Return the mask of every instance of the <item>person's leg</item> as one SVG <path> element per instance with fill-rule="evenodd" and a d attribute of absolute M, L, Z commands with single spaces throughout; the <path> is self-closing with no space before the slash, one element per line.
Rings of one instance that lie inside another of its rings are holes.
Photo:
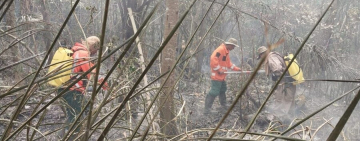
<path fill-rule="evenodd" d="M 66 108 L 67 114 L 67 124 L 70 126 L 66 128 L 69 129 L 69 128 L 75 120 L 79 115 L 82 109 L 81 109 L 83 97 L 85 97 L 80 93 L 82 92 L 76 91 L 68 91 L 63 97 L 65 100 L 67 104 Z M 75 131 L 77 132 L 81 129 L 77 127 Z M 78 122 L 75 125 L 76 127 L 79 122 Z"/>
<path fill-rule="evenodd" d="M 59 137 L 63 137 L 65 135 L 65 131 L 68 129 L 68 125 L 66 124 L 65 124 L 63 129 L 62 129 L 58 131 L 58 135 Z M 67 117 L 67 110 L 66 106 L 63 105 L 64 101 L 63 100 L 59 100 L 61 101 L 60 108 L 63 112 L 65 116 L 66 119 Z M 63 88 L 59 88 L 57 91 L 57 95 L 58 95 L 65 89 Z M 64 122 L 67 123 L 67 121 Z M 63 93 L 63 95 L 62 98 L 64 95 Z M 67 118 L 66 120 L 68 120 Z"/>
<path fill-rule="evenodd" d="M 217 96 L 213 96 L 209 94 L 206 96 L 205 103 L 204 115 L 205 114 L 210 114 L 211 110 L 211 108 L 216 97 Z"/>
<path fill-rule="evenodd" d="M 288 113 L 293 113 L 296 107 L 295 102 L 296 86 L 290 83 L 291 84 L 286 85 L 285 88 L 284 96 L 284 100 L 287 104 L 288 108 L 287 106 L 288 110 L 289 108 Z"/>
<path fill-rule="evenodd" d="M 220 103 L 223 109 L 227 109 L 226 94 L 227 86 L 225 81 L 223 81 L 221 85 L 220 91 L 219 98 Z"/>
<path fill-rule="evenodd" d="M 214 101 L 216 97 L 217 96 L 219 95 L 221 86 L 221 82 L 219 81 L 211 80 L 211 88 L 208 94 L 206 95 L 205 102 L 204 114 L 209 114 Z"/>
<path fill-rule="evenodd" d="M 285 115 L 284 108 L 283 110 L 284 105 L 283 100 L 283 96 L 284 86 L 282 85 L 278 85 L 272 95 L 270 99 L 268 110 L 270 110 L 270 112 L 271 112 L 275 115 L 279 116 L 280 117 L 284 115 Z"/>
<path fill-rule="evenodd" d="M 62 96 L 64 100 L 66 105 L 64 106 L 66 110 L 66 118 L 67 116 L 66 125 L 67 123 L 66 127 L 67 125 L 66 129 L 69 129 L 70 123 L 72 123 L 72 119 L 73 119 L 75 114 L 74 113 L 72 108 L 70 104 L 74 102 L 73 101 L 72 94 L 69 92 L 66 93 Z"/>
<path fill-rule="evenodd" d="M 295 85 L 289 84 L 290 85 L 287 84 L 283 85 L 281 93 L 281 100 L 279 104 L 280 108 L 285 114 L 292 113 L 292 111 L 295 107 L 295 92 L 296 88 Z"/>

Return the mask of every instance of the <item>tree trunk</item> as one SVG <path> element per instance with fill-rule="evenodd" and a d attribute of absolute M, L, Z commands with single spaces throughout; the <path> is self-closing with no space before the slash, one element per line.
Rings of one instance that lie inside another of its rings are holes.
<path fill-rule="evenodd" d="M 51 29 L 49 24 L 45 24 L 44 29 L 45 27 L 46 32 L 42 33 L 44 41 L 45 49 L 46 51 L 51 45 L 51 40 L 53 39 L 51 33 L 50 34 Z M 46 5 L 47 7 L 47 1 L 43 1 L 42 3 L 41 1 L 41 6 L 40 11 L 43 16 L 43 21 L 46 23 L 50 23 L 50 19 L 47 8 Z M 49 57 L 49 62 L 48 60 L 47 64 L 48 66 L 51 62 L 53 55 L 53 53 L 51 53 Z M 38 52 L 37 49 L 36 52 Z"/>
<path fill-rule="evenodd" d="M 195 71 L 194 78 L 197 79 L 200 77 L 202 65 L 204 62 L 204 51 L 200 51 L 196 56 L 196 65 Z M 200 27 L 199 34 L 198 38 L 196 39 L 200 42 L 195 42 L 197 47 L 198 43 L 199 44 L 202 39 L 202 38 L 206 32 L 205 31 L 207 30 L 205 25 L 207 25 L 205 21 L 204 24 Z M 199 8 L 197 9 L 201 9 L 197 12 L 200 16 L 196 19 L 200 21 L 203 16 L 204 15 L 205 15 L 206 10 L 206 6 L 204 5 L 199 5 Z M 192 52 L 195 53 L 201 49 L 203 48 L 205 43 L 204 42 L 202 47 L 201 45 L 196 51 Z"/>
<path fill-rule="evenodd" d="M 15 1 L 9 8 L 9 10 L 6 15 L 6 25 L 11 27 L 10 28 L 16 27 L 15 26 L 15 19 L 16 21 L 15 13 Z M 11 59 L 13 63 L 19 61 L 18 52 L 18 46 L 13 46 L 10 51 L 11 53 L 12 59 Z M 20 68 L 17 66 L 15 66 L 14 69 L 13 74 L 12 72 L 14 82 L 16 82 L 20 80 L 21 78 L 19 71 Z M 10 37 L 8 37 L 8 41 L 10 41 L 9 43 L 14 40 Z M 14 35 L 16 36 L 15 32 Z"/>
<path fill-rule="evenodd" d="M 160 122 L 161 132 L 167 135 L 176 135 L 177 131 L 176 124 L 174 120 L 172 120 L 175 116 L 174 103 L 173 99 L 174 93 L 168 88 L 171 88 L 175 83 L 175 76 L 171 76 L 165 84 L 163 93 L 164 93 L 160 98 L 160 104 L 165 103 L 163 107 L 159 107 L 161 108 L 160 113 Z M 174 57 L 176 53 L 177 41 L 177 34 L 174 34 L 174 35 L 164 49 L 161 56 L 161 71 L 164 72 L 168 71 L 174 63 L 175 62 Z M 164 37 L 167 37 L 178 20 L 178 0 L 167 0 L 166 5 L 168 10 L 166 14 L 164 33 Z M 174 73 L 170 74 L 168 75 L 174 75 Z M 166 97 L 169 96 L 168 100 Z"/>
<path fill-rule="evenodd" d="M 122 36 L 124 40 L 125 40 L 131 37 L 134 33 L 132 29 L 130 20 L 128 20 L 128 12 L 129 14 L 128 8 L 129 8 L 133 9 L 134 12 L 138 12 L 135 10 L 136 8 L 136 1 L 134 0 L 124 0 L 120 3 L 119 1 L 118 5 L 123 9 L 119 12 L 121 12 L 122 28 L 122 32 L 123 34 Z"/>

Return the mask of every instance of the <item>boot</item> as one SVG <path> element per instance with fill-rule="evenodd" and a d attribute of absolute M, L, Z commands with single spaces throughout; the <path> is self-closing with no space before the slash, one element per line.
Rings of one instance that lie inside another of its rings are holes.
<path fill-rule="evenodd" d="M 208 94 L 206 97 L 205 102 L 204 114 L 206 115 L 211 113 L 211 108 L 216 97 Z"/>
<path fill-rule="evenodd" d="M 227 110 L 228 106 L 227 107 L 226 97 L 225 93 L 220 93 L 219 96 L 219 101 L 221 105 L 221 109 L 223 110 Z"/>

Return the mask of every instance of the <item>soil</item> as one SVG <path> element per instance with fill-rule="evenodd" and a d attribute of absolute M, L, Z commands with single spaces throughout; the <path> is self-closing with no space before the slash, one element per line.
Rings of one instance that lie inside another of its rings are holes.
<path fill-rule="evenodd" d="M 177 89 L 176 99 L 178 99 L 178 107 L 180 107 L 185 103 L 185 107 L 180 115 L 177 119 L 180 133 L 189 133 L 184 139 L 188 139 L 200 137 L 205 137 L 209 136 L 211 132 L 208 128 L 215 128 L 224 115 L 224 110 L 220 109 L 220 105 L 217 97 L 212 108 L 214 113 L 205 116 L 203 113 L 205 97 L 210 88 L 210 80 L 204 77 L 198 80 L 186 79 L 182 81 Z M 232 111 L 222 124 L 219 131 L 216 134 L 217 137 L 236 137 L 240 135 L 235 132 L 230 132 L 230 130 L 241 132 L 247 125 L 256 112 L 258 108 L 265 99 L 271 86 L 270 81 L 260 76 L 250 86 L 245 94 L 241 98 Z M 269 125 L 278 125 L 278 127 L 271 129 L 274 133 L 284 131 L 295 117 L 301 119 L 322 107 L 329 102 L 333 100 L 320 93 L 310 92 L 310 87 L 305 84 L 302 84 L 297 87 L 297 99 L 305 98 L 305 102 L 303 106 L 296 115 L 292 115 L 290 120 L 283 117 L 278 117 L 265 109 L 261 113 L 250 130 L 250 132 L 263 133 L 268 133 Z M 346 109 L 349 102 L 346 102 L 342 99 L 324 110 L 299 126 L 294 130 L 287 134 L 288 135 L 298 132 L 291 137 L 306 139 L 307 140 L 312 139 L 316 141 L 321 141 L 326 139 Z M 61 128 L 66 118 L 58 103 L 47 108 L 47 112 L 40 126 L 39 131 L 46 134 Z M 343 130 L 343 134 L 337 140 L 360 140 L 360 131 L 359 114 L 357 114 L 360 110 L 359 105 L 352 114 Z M 246 76 L 241 78 L 236 77 L 228 79 L 227 101 L 229 106 L 234 101 L 239 89 L 245 82 Z M 5 119 L 0 121 L 0 133 L 3 134 L 7 124 L 6 119 L 11 119 L 12 113 L 15 109 L 15 106 L 10 106 L 4 113 L 0 115 L 0 119 Z M 37 105 L 33 104 L 27 104 L 16 121 L 23 122 L 29 117 L 33 109 Z M 120 140 L 130 135 L 123 130 L 117 130 L 113 129 L 108 135 L 110 140 Z M 38 140 L 59 140 L 62 133 L 56 132 Z M 0 100 L 1 111 L 5 110 L 5 105 L 15 98 L 9 96 Z M 26 140 L 27 134 L 24 129 L 14 140 Z M 142 115 L 141 111 L 136 119 L 132 118 L 132 130 L 137 125 L 138 121 Z M 128 118 L 123 118 L 114 126 L 127 126 L 127 122 Z M 96 140 L 100 133 L 96 131 L 90 140 Z M 34 127 L 41 116 L 38 116 L 31 123 Z M 257 136 L 246 135 L 245 139 L 257 139 Z M 38 133 L 34 136 L 34 139 L 42 136 Z M 30 99 L 30 103 L 38 101 L 35 99 Z M 303 129 L 312 129 L 302 132 Z M 325 120 L 330 120 L 327 125 Z M 143 125 L 140 130 L 147 126 Z M 19 125 L 20 124 L 15 124 L 15 128 Z M 109 109 L 109 106 L 104 109 Z"/>
<path fill-rule="evenodd" d="M 249 132 L 263 133 L 268 130 L 270 125 L 277 125 L 280 127 L 275 129 L 280 132 L 283 131 L 295 120 L 304 118 L 329 103 L 336 98 L 328 98 L 324 93 L 312 92 L 310 87 L 305 83 L 297 86 L 296 101 L 298 105 L 303 105 L 297 107 L 297 112 L 296 114 L 284 117 L 279 117 L 273 114 L 265 108 L 259 115 Z M 247 93 L 243 95 L 232 111 L 223 123 L 220 128 L 229 130 L 242 131 L 253 117 L 259 106 L 266 98 L 271 86 L 269 80 L 262 78 L 257 78 L 253 84 L 249 86 Z M 321 112 L 317 114 L 285 135 L 293 135 L 290 137 L 305 139 L 307 140 L 312 139 L 316 141 L 321 141 L 327 139 L 336 124 L 346 109 L 349 104 L 344 98 L 330 106 Z M 187 125 L 189 130 L 194 129 L 215 128 L 224 115 L 224 113 L 215 109 L 221 108 L 217 97 L 212 108 L 214 113 L 210 115 L 203 115 L 204 101 L 206 94 L 209 91 L 210 85 L 209 83 L 205 85 L 205 90 L 200 88 L 197 93 L 190 92 L 183 94 L 188 103 L 189 121 Z M 360 129 L 359 116 L 360 106 L 357 106 L 344 128 L 342 133 L 337 140 L 360 140 Z M 228 103 L 232 104 L 237 91 L 231 87 L 241 87 L 241 84 L 235 83 L 239 80 L 246 79 L 246 78 L 231 78 L 227 80 L 228 87 L 227 98 Z M 216 135 L 229 137 L 238 136 L 236 133 L 219 130 Z M 208 136 L 211 132 L 202 131 L 194 134 L 194 137 Z M 256 139 L 256 136 L 246 136 L 247 139 Z M 199 88 L 195 83 L 191 89 L 192 90 Z M 312 129 L 306 131 L 302 132 L 303 129 Z M 325 120 L 329 120 L 328 124 Z"/>

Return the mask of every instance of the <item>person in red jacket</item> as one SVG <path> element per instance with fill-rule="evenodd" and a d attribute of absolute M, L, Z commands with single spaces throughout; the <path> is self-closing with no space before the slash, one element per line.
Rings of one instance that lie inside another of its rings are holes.
<path fill-rule="evenodd" d="M 94 66 L 94 64 L 90 62 L 90 56 L 96 54 L 99 47 L 100 40 L 98 37 L 94 36 L 90 36 L 84 40 L 80 43 L 77 42 L 71 49 L 73 51 L 74 67 L 72 71 L 72 78 L 69 80 L 72 81 L 80 77 L 83 73 L 87 71 L 92 67 Z M 93 71 L 84 78 L 76 83 L 75 85 L 71 87 L 69 91 L 65 93 L 62 97 L 63 97 L 68 106 L 65 106 L 67 117 L 67 130 L 71 125 L 75 119 L 85 107 L 84 106 L 86 100 L 84 99 L 84 95 L 86 91 L 87 81 L 91 79 L 91 76 L 96 72 L 95 68 Z M 108 85 L 106 82 L 102 89 L 107 89 Z M 100 83 L 104 80 L 103 79 L 99 79 L 99 83 Z M 77 133 L 78 132 L 80 128 L 76 128 Z"/>
<path fill-rule="evenodd" d="M 210 58 L 211 78 L 211 88 L 205 99 L 205 107 L 204 114 L 209 114 L 214 101 L 217 95 L 218 97 L 219 95 L 219 99 L 222 109 L 225 110 L 227 109 L 225 91 L 226 93 L 227 88 L 225 80 L 227 74 L 225 72 L 229 70 L 238 71 L 242 70 L 241 69 L 237 67 L 230 61 L 229 52 L 235 48 L 236 47 L 238 47 L 237 43 L 237 39 L 231 38 L 226 42 L 222 43 L 212 54 Z"/>
<path fill-rule="evenodd" d="M 76 42 L 74 46 L 70 49 L 74 52 L 72 56 L 74 60 L 74 66 L 75 66 L 72 71 L 73 75 L 72 78 L 75 79 L 80 76 L 82 72 L 86 72 L 88 70 L 92 67 L 93 67 L 93 63 L 90 62 L 90 56 L 96 53 L 99 47 L 98 46 L 100 39 L 95 36 L 91 36 L 81 43 Z M 95 73 L 96 72 L 95 68 L 91 73 L 87 75 L 87 78 L 83 79 L 83 80 L 76 83 L 71 89 L 83 93 L 85 92 L 85 88 L 87 84 L 87 80 L 90 79 L 91 75 Z"/>

